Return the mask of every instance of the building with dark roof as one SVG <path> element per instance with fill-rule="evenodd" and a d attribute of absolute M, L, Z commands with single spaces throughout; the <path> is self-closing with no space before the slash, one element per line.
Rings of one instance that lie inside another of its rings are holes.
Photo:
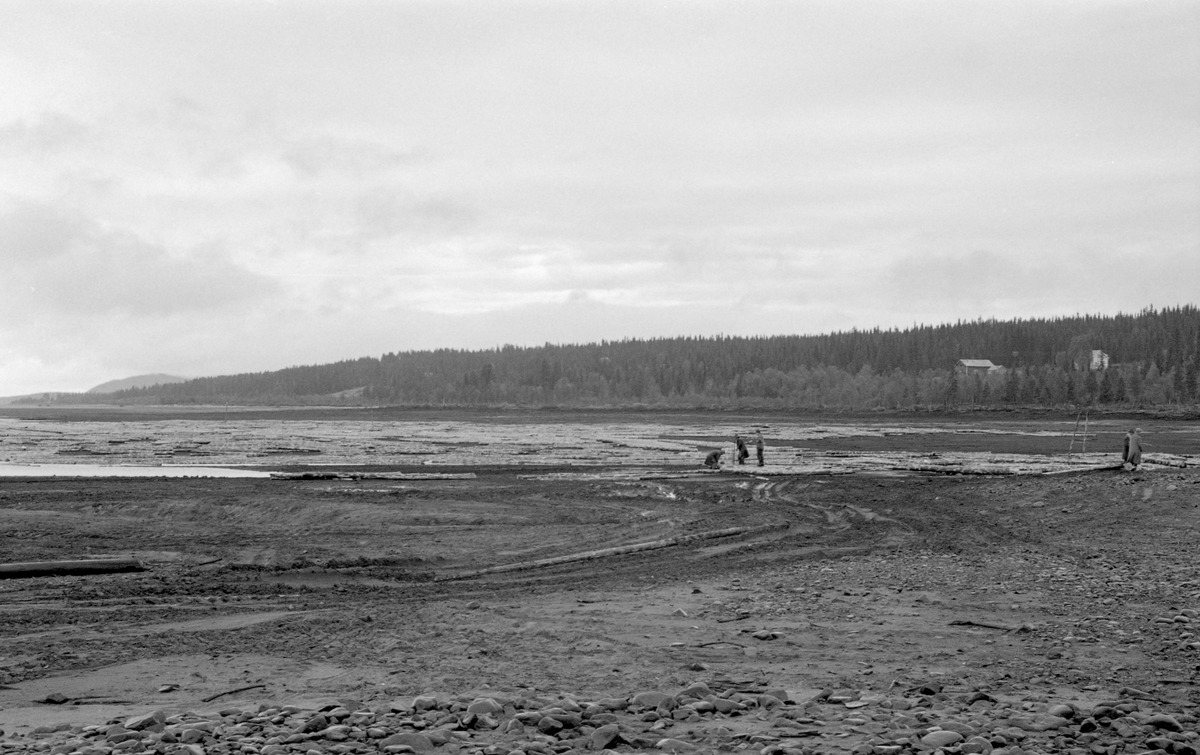
<path fill-rule="evenodd" d="M 955 370 L 961 374 L 970 375 L 977 375 L 985 376 L 989 373 L 1003 368 L 986 359 L 959 359 L 955 366 Z"/>

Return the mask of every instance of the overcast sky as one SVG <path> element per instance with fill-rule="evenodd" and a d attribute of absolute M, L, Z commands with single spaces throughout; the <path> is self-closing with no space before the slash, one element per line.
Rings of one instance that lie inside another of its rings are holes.
<path fill-rule="evenodd" d="M 1077 314 L 1110 314 L 1200 301 L 1200 2 L 734 1 L 603 2 L 293 1 L 70 2 L 7 0 L 0 4 L 0 395 L 86 389 L 105 380 L 154 371 L 193 376 L 267 370 L 414 349 L 570 343 L 681 335 L 766 335 Z"/>

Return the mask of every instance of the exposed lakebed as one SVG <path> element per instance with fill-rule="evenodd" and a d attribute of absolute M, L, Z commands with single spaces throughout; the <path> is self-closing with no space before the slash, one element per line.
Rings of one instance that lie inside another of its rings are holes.
<path fill-rule="evenodd" d="M 696 469 L 709 449 L 725 449 L 724 468 L 752 471 L 733 464 L 733 436 L 740 433 L 752 443 L 754 434 L 761 431 L 766 445 L 767 466 L 751 470 L 758 474 L 801 474 L 899 470 L 993 473 L 1041 473 L 1117 462 L 1127 421 L 1109 420 L 1080 426 L 1073 421 L 813 421 L 747 416 L 698 421 L 651 417 L 644 421 L 627 412 L 614 420 L 601 416 L 584 420 L 520 421 L 483 417 L 457 420 L 414 420 L 267 418 L 192 419 L 187 418 L 81 421 L 67 417 L 0 416 L 0 474 L 22 475 L 21 465 L 42 465 L 39 475 L 115 474 L 138 477 L 138 468 L 154 468 L 162 475 L 232 475 L 235 471 L 216 472 L 213 468 L 281 469 L 295 466 L 466 467 L 483 465 L 564 466 L 576 467 L 626 465 L 683 470 Z M 1148 459 L 1177 466 L 1200 453 L 1200 428 L 1191 422 L 1148 424 Z"/>

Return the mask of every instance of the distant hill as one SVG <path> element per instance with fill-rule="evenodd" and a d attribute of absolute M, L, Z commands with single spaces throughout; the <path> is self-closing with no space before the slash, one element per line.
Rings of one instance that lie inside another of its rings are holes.
<path fill-rule="evenodd" d="M 1092 315 L 1013 321 L 981 320 L 899 329 L 853 330 L 820 335 L 682 337 L 527 347 L 510 346 L 474 351 L 447 349 L 405 352 L 272 371 L 188 379 L 155 374 L 99 386 L 87 394 L 61 394 L 40 400 L 61 403 L 111 402 L 128 405 L 326 405 L 642 407 L 884 410 L 963 406 L 1007 409 L 1019 406 L 1101 406 L 1131 408 L 1200 405 L 1200 307 L 1184 306 L 1109 316 Z M 998 367 L 982 375 L 962 368 L 961 360 L 988 360 Z M 158 386 L 120 388 L 138 381 Z"/>
<path fill-rule="evenodd" d="M 189 378 L 165 374 L 145 374 L 106 382 L 89 389 L 86 393 L 110 393 L 123 390 L 150 387 L 156 385 L 163 385 L 184 382 Z"/>

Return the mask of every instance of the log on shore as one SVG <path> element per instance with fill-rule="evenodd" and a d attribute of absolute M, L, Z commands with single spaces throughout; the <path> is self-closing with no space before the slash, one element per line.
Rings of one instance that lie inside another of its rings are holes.
<path fill-rule="evenodd" d="M 1181 468 L 1187 468 L 1190 462 L 1193 467 L 1196 463 L 1195 457 L 1164 454 L 1144 454 L 1142 460 L 1144 464 L 1153 464 Z"/>
<path fill-rule="evenodd" d="M 145 571 L 145 567 L 138 559 L 127 558 L 125 559 L 96 559 L 14 563 L 0 564 L 0 579 L 120 573 Z"/>
<path fill-rule="evenodd" d="M 307 471 L 303 472 L 270 472 L 271 479 L 282 480 L 378 480 L 423 481 L 475 479 L 477 475 L 473 472 L 458 473 L 444 472 L 418 472 L 414 473 L 394 472 L 349 472 L 327 471 Z"/>
<path fill-rule="evenodd" d="M 1090 465 L 1058 470 L 1047 471 L 1044 474 L 1049 476 L 1054 475 L 1061 475 L 1083 473 L 1099 471 L 1114 471 L 1121 470 L 1124 466 L 1120 463 L 1110 464 Z"/>

